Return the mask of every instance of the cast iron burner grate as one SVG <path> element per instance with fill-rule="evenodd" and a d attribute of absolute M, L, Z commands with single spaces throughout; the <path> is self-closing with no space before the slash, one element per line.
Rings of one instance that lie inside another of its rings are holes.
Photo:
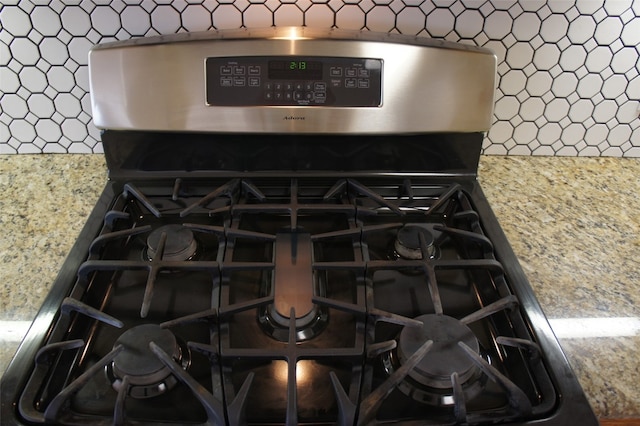
<path fill-rule="evenodd" d="M 500 264 L 465 191 L 458 184 L 436 184 L 415 179 L 370 178 L 366 181 L 274 177 L 270 178 L 127 183 L 104 218 L 103 230 L 90 246 L 87 259 L 79 268 L 75 287 L 60 308 L 60 315 L 46 345 L 41 349 L 19 405 L 22 416 L 33 423 L 88 424 L 165 423 L 200 424 L 324 424 L 361 425 L 391 421 L 426 424 L 498 422 L 545 414 L 556 402 L 555 390 Z M 131 358 L 127 351 L 143 355 Z"/>

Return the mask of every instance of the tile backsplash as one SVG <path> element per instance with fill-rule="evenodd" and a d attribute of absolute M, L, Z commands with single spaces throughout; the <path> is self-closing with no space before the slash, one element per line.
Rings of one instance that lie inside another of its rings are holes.
<path fill-rule="evenodd" d="M 87 68 L 87 52 L 93 44 L 135 37 L 229 28 L 304 25 L 311 27 L 357 29 L 432 37 L 489 47 L 497 54 L 499 79 L 493 125 L 486 138 L 483 149 L 485 154 L 597 156 L 640 156 L 640 0 L 519 0 L 458 0 L 454 1 L 386 0 L 323 0 L 277 1 L 273 0 L 205 1 L 97 1 L 0 1 L 0 153 L 67 153 L 101 152 L 99 131 L 92 125 Z"/>

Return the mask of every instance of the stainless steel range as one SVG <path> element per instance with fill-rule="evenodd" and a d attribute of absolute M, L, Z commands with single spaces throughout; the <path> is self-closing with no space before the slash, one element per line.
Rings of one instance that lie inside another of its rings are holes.
<path fill-rule="evenodd" d="M 98 46 L 89 54 L 94 121 L 100 128 L 111 178 L 33 325 L 2 380 L 2 424 L 118 425 L 123 424 L 274 424 L 407 425 L 478 424 L 597 425 L 597 421 L 527 281 L 475 178 L 484 133 L 491 125 L 497 59 L 491 52 L 470 46 L 397 35 L 283 28 L 156 37 Z"/>

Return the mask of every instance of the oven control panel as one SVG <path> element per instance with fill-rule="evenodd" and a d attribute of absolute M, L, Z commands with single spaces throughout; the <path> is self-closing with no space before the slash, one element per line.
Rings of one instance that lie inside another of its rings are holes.
<path fill-rule="evenodd" d="M 206 84 L 206 104 L 212 106 L 287 106 L 380 107 L 382 102 L 382 59 L 332 57 L 290 56 L 244 56 L 242 57 L 208 57 L 205 62 Z"/>

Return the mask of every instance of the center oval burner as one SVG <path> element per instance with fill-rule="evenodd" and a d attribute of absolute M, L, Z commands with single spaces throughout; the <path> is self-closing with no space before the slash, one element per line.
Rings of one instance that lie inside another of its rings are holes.
<path fill-rule="evenodd" d="M 275 263 L 273 285 L 273 293 L 274 303 L 261 309 L 258 318 L 259 322 L 266 333 L 277 340 L 287 342 L 289 338 L 289 327 L 294 324 L 296 331 L 296 341 L 302 341 L 313 338 L 326 327 L 328 320 L 328 311 L 312 302 L 315 292 L 320 296 L 324 296 L 324 287 L 320 276 L 313 271 L 313 242 L 310 234 L 303 232 L 280 232 L 276 235 L 275 252 Z M 263 288 L 263 296 L 271 295 L 270 289 Z M 295 318 L 290 318 L 291 311 L 295 313 Z"/>
<path fill-rule="evenodd" d="M 441 389 L 447 389 L 451 387 L 451 375 L 456 371 L 462 384 L 470 379 L 477 370 L 475 364 L 457 344 L 461 341 L 478 354 L 480 349 L 478 340 L 471 329 L 457 319 L 446 315 L 427 314 L 419 316 L 415 319 L 423 322 L 423 327 L 404 327 L 399 336 L 397 352 L 401 365 L 428 340 L 433 340 L 433 346 L 420 362 L 409 374 L 412 379 L 426 386 Z"/>
<path fill-rule="evenodd" d="M 194 258 L 198 248 L 196 240 L 192 231 L 180 224 L 172 224 L 162 226 L 152 231 L 147 238 L 147 256 L 149 260 L 153 260 L 157 254 L 163 234 L 166 234 L 166 240 L 164 250 L 162 254 L 162 260 L 169 261 L 186 261 Z"/>

